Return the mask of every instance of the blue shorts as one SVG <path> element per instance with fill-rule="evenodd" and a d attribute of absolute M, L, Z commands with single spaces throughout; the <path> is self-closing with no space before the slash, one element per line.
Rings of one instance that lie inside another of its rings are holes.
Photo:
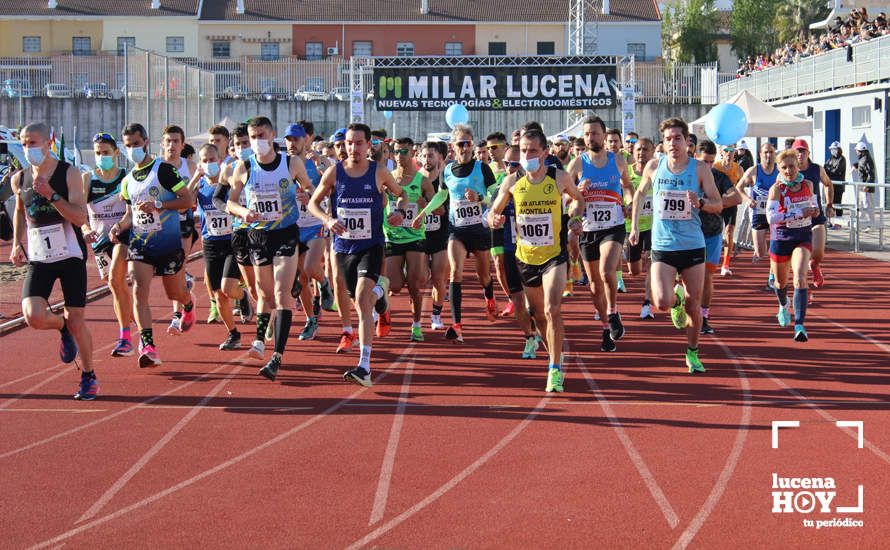
<path fill-rule="evenodd" d="M 323 237 L 323 226 L 321 225 L 309 227 L 300 228 L 300 234 L 299 239 L 301 244 L 307 244 L 311 241 L 315 239 Z"/>
<path fill-rule="evenodd" d="M 784 263 L 789 261 L 795 248 L 804 248 L 812 252 L 812 245 L 811 234 L 806 237 L 801 239 L 787 240 L 771 240 L 769 248 L 770 259 L 777 263 Z"/>
<path fill-rule="evenodd" d="M 757 230 L 762 230 L 769 229 L 769 224 L 767 218 L 765 214 L 752 214 L 751 219 L 751 223 L 752 229 Z"/>
<path fill-rule="evenodd" d="M 715 272 L 720 263 L 721 252 L 723 247 L 723 235 L 718 233 L 719 234 L 709 237 L 705 237 L 706 261 L 706 268 L 713 273 Z"/>

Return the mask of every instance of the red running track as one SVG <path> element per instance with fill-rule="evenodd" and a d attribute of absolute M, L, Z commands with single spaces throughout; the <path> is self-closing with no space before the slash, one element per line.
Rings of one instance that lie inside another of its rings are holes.
<path fill-rule="evenodd" d="M 357 354 L 333 355 L 338 329 L 335 314 L 325 313 L 318 341 L 296 341 L 303 318 L 298 312 L 282 375 L 274 384 L 256 375 L 259 365 L 241 353 L 218 352 L 223 327 L 200 324 L 181 338 L 163 335 L 170 308 L 156 283 L 153 306 L 163 367 L 139 371 L 134 358 L 114 359 L 107 356 L 116 333 L 109 297 L 87 306 L 97 350 L 100 399 L 87 403 L 72 401 L 78 376 L 74 367 L 57 365 L 55 335 L 21 330 L 0 338 L 4 361 L 0 367 L 0 512 L 3 547 L 422 548 L 789 548 L 886 548 L 890 513 L 884 503 L 890 492 L 890 431 L 887 426 L 890 338 L 886 285 L 890 265 L 833 251 L 825 265 L 827 287 L 816 294 L 807 325 L 812 341 L 800 345 L 775 324 L 775 297 L 760 291 L 767 269 L 740 256 L 732 278 L 718 278 L 712 322 L 718 333 L 701 341 L 707 374 L 691 377 L 683 367 L 684 341 L 663 314 L 653 321 L 639 321 L 640 281 L 628 278 L 630 292 L 619 297 L 628 330 L 616 353 L 602 354 L 587 295 L 579 290 L 564 306 L 569 336 L 566 394 L 544 394 L 546 359 L 521 361 L 522 340 L 511 323 L 483 321 L 481 294 L 473 278 L 465 281 L 466 343 L 459 347 L 426 330 L 427 342 L 410 346 L 406 296 L 395 296 L 394 332 L 374 346 L 375 387 L 367 390 L 341 382 L 341 372 L 355 364 Z M 831 512 L 772 514 L 772 473 L 785 477 L 833 477 L 837 486 Z M 803 521 L 837 518 L 861 519 L 863 527 L 805 527 Z M 771 421 L 798 421 L 801 427 L 781 429 L 779 449 L 771 449 Z M 865 446 L 858 450 L 855 430 L 835 427 L 835 420 L 862 420 Z M 864 486 L 863 512 L 841 514 L 833 507 L 857 505 L 857 485 Z M 198 284 L 200 315 L 207 315 L 203 284 Z"/>

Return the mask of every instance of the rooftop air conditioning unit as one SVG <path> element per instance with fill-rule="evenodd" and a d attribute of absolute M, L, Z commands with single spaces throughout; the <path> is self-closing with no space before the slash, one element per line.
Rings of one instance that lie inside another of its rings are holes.
<path fill-rule="evenodd" d="M 334 56 L 338 55 L 338 48 L 336 47 L 328 47 L 327 50 L 327 55 L 330 56 Z"/>

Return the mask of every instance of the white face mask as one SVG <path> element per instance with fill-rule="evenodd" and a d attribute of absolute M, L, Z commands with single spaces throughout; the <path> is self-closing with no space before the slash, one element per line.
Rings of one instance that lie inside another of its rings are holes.
<path fill-rule="evenodd" d="M 272 148 L 270 141 L 263 139 L 264 140 L 250 139 L 251 144 L 251 148 L 256 154 L 256 155 L 261 157 L 266 155 Z"/>

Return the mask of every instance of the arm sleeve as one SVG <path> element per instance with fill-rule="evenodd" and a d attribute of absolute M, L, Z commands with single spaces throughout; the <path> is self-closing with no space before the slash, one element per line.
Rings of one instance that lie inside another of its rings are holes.
<path fill-rule="evenodd" d="M 484 180 L 484 185 L 486 189 L 490 188 L 492 185 L 496 185 L 497 181 L 495 176 L 489 165 L 483 163 L 481 166 L 481 170 Z"/>
<path fill-rule="evenodd" d="M 222 211 L 226 211 L 226 204 L 230 187 L 226 184 L 220 183 L 216 188 L 212 197 L 212 203 L 218 210 Z"/>
<path fill-rule="evenodd" d="M 422 213 L 424 216 L 430 212 L 440 207 L 447 200 L 449 193 L 446 188 L 441 188 L 432 198 L 427 205 L 423 208 Z"/>
<path fill-rule="evenodd" d="M 769 223 L 771 224 L 783 222 L 790 220 L 799 219 L 803 217 L 803 213 L 801 209 L 797 208 L 792 208 L 782 213 L 779 208 L 779 202 L 775 200 L 769 200 L 767 204 L 767 218 Z"/>
<path fill-rule="evenodd" d="M 162 163 L 158 170 L 158 180 L 162 187 L 172 192 L 175 192 L 185 186 L 185 183 L 175 167 L 167 163 Z"/>

